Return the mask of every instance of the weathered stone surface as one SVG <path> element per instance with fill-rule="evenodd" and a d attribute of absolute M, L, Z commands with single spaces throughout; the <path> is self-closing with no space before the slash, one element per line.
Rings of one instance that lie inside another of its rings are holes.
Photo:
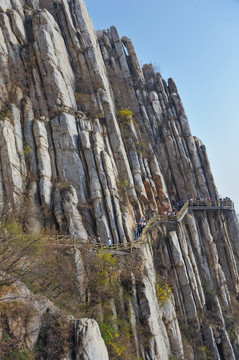
<path fill-rule="evenodd" d="M 33 124 L 33 129 L 35 140 L 37 150 L 38 168 L 38 173 L 40 178 L 39 187 L 40 194 L 42 201 L 43 205 L 49 210 L 51 209 L 52 197 L 52 185 L 51 180 L 52 174 L 51 165 L 51 161 L 49 153 L 49 147 L 47 133 L 44 123 L 36 119 Z M 32 151 L 32 149 L 29 150 Z"/>
<path fill-rule="evenodd" d="M 82 240 L 87 240 L 87 233 L 85 229 L 83 224 L 81 215 L 77 209 L 78 200 L 76 192 L 73 186 L 72 185 L 63 190 L 63 199 L 62 203 L 65 217 L 66 217 L 68 225 L 69 232 L 71 236 L 76 236 Z"/>
<path fill-rule="evenodd" d="M 11 0 L 3 0 L 0 5 L 0 11 L 2 12 L 6 12 L 7 10 L 7 9 L 11 8 Z"/>
<path fill-rule="evenodd" d="M 86 203 L 86 191 L 87 193 L 86 176 L 85 171 L 82 163 L 78 149 L 77 142 L 78 138 L 78 134 L 75 121 L 75 117 L 69 114 L 64 113 L 54 118 L 51 121 L 52 134 L 54 146 L 56 154 L 56 163 L 58 175 L 61 181 L 66 183 L 71 182 L 76 190 L 80 202 Z"/>
<path fill-rule="evenodd" d="M 56 23 L 50 13 L 45 10 L 40 10 L 33 18 L 33 29 L 35 40 L 34 47 L 45 89 L 49 106 L 52 110 L 52 113 L 58 113 L 60 108 L 61 109 L 67 108 L 76 110 L 76 105 L 74 95 L 74 76 L 70 66 L 67 51 L 62 37 L 57 24 Z"/>
<path fill-rule="evenodd" d="M 139 61 L 135 48 L 131 40 L 132 39 L 126 38 L 128 37 L 123 37 L 121 40 L 127 49 L 132 62 L 133 67 L 134 71 L 134 75 L 136 76 L 137 82 L 142 83 L 144 83 L 145 80 L 144 79 L 142 68 Z"/>
<path fill-rule="evenodd" d="M 46 298 L 42 296 L 33 295 L 23 283 L 19 280 L 15 280 L 12 285 L 6 288 L 4 294 L 0 294 L 0 304 L 9 304 L 14 301 L 19 304 L 28 308 L 31 313 L 30 321 L 26 322 L 23 315 L 19 313 L 19 317 L 17 318 L 9 316 L 8 320 L 10 331 L 17 340 L 21 343 L 25 342 L 28 347 L 32 349 L 36 345 L 38 338 L 41 326 L 41 320 L 43 315 L 46 311 L 48 309 L 52 311 L 57 311 L 57 308 L 53 304 L 53 303 Z M 7 275 L 0 271 L 0 279 L 1 283 L 4 279 L 12 279 Z"/>
<path fill-rule="evenodd" d="M 22 201 L 23 186 L 24 174 L 21 174 L 20 160 L 16 149 L 14 131 L 10 122 L 7 118 L 0 123 L 0 137 L 2 172 L 3 180 L 5 185 L 7 202 L 11 203 L 17 207 L 19 206 Z"/>
<path fill-rule="evenodd" d="M 152 335 L 152 338 L 150 342 L 150 356 L 153 358 L 168 358 L 170 354 L 170 346 L 172 344 L 171 351 L 176 352 L 180 359 L 184 359 L 182 341 L 178 324 L 173 304 L 171 303 L 171 299 L 161 307 L 159 305 L 156 294 L 156 274 L 154 268 L 153 260 L 148 246 L 145 246 L 144 251 L 145 271 L 148 277 L 142 277 L 142 286 L 139 291 L 139 301 L 141 313 L 144 320 L 147 324 Z"/>
<path fill-rule="evenodd" d="M 24 44 L 26 41 L 26 33 L 22 19 L 22 18 L 18 13 L 17 11 L 13 10 L 9 10 L 10 15 L 14 33 L 16 36 L 20 45 Z"/>
<path fill-rule="evenodd" d="M 91 319 L 81 319 L 76 322 L 75 327 L 75 335 L 77 344 L 76 349 L 76 360 L 107 360 L 109 359 L 106 347 L 100 333 L 98 325 L 96 321 Z"/>
<path fill-rule="evenodd" d="M 75 350 L 75 355 L 74 359 L 97 360 L 107 360 L 108 356 L 107 349 L 101 336 L 97 322 L 95 320 L 87 319 L 82 319 L 75 321 L 73 317 L 66 317 L 61 313 L 59 309 L 54 306 L 53 303 L 43 296 L 32 294 L 24 284 L 19 279 L 12 282 L 11 286 L 5 287 L 4 294 L 3 296 L 0 292 L 0 305 L 5 306 L 13 302 L 22 309 L 25 307 L 25 312 L 27 308 L 30 314 L 27 322 L 24 310 L 22 314 L 20 311 L 17 318 L 15 313 L 11 317 L 11 310 L 4 314 L 8 316 L 7 320 L 10 333 L 18 343 L 19 346 L 24 343 L 29 349 L 34 349 L 34 347 L 37 343 L 40 332 L 43 325 L 43 315 L 47 313 L 55 314 L 57 317 L 61 316 L 64 321 L 74 323 L 75 332 L 74 336 Z M 2 272 L 0 272 L 0 281 L 7 280 L 15 280 Z M 71 350 L 67 355 L 60 359 L 73 360 L 73 355 Z M 2 330 L 0 327 L 0 341 Z"/>

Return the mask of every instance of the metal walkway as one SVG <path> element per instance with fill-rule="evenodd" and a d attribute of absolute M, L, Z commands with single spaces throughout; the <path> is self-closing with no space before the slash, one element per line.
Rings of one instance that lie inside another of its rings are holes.
<path fill-rule="evenodd" d="M 210 210 L 234 210 L 234 204 L 231 200 L 223 201 L 217 200 L 219 201 L 202 201 L 198 200 L 194 201 L 195 200 L 189 200 L 185 202 L 185 203 L 178 213 L 175 215 L 157 215 L 148 222 L 149 223 L 156 220 L 163 223 L 174 222 L 180 222 L 188 212 L 189 210 L 196 211 L 201 210 L 199 211 Z"/>
<path fill-rule="evenodd" d="M 98 244 L 87 241 L 76 236 L 64 235 L 52 235 L 48 236 L 49 240 L 50 240 L 58 246 L 68 246 L 68 245 L 78 248 L 76 247 L 86 246 L 90 249 L 98 251 L 103 250 L 109 251 L 113 253 L 128 251 L 132 252 L 133 249 L 141 247 L 145 240 L 147 230 L 155 223 L 161 223 L 167 226 L 171 231 L 176 229 L 178 223 L 181 222 L 189 210 L 195 211 L 222 210 L 234 210 L 234 203 L 231 201 L 206 201 L 208 202 L 200 201 L 188 200 L 176 215 L 157 215 L 149 220 L 146 226 L 143 230 L 142 236 L 133 241 L 125 243 L 112 244 L 111 246 L 103 243 Z"/>

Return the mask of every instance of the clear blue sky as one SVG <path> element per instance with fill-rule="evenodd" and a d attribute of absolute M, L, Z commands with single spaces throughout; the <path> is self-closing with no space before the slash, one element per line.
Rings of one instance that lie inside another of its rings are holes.
<path fill-rule="evenodd" d="M 209 158 L 214 176 L 219 192 L 223 196 L 230 196 L 235 202 L 239 213 L 239 163 L 238 159 L 239 149 L 238 133 L 239 129 L 239 0 L 123 0 L 119 1 L 101 0 L 85 0 L 96 30 L 108 28 L 112 25 L 116 26 L 121 37 L 126 36 L 132 39 L 142 64 L 149 62 L 158 65 L 160 72 L 165 79 L 172 77 L 177 84 L 190 124 L 193 135 L 201 138 L 207 148 Z"/>

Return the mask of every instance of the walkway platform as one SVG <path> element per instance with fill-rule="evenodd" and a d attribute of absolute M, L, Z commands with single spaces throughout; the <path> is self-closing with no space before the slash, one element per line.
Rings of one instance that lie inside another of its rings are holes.
<path fill-rule="evenodd" d="M 194 211 L 195 210 L 234 210 L 234 207 L 232 206 L 215 206 L 211 205 L 213 206 L 201 205 L 200 206 L 194 205 L 190 205 L 189 208 Z"/>
<path fill-rule="evenodd" d="M 99 244 L 91 243 L 85 239 L 81 239 L 77 236 L 63 235 L 48 235 L 48 240 L 52 240 L 53 246 L 72 246 L 78 248 L 82 246 L 86 246 L 90 249 L 97 251 L 108 251 L 116 254 L 120 252 L 131 252 L 135 249 L 141 247 L 145 241 L 145 235 L 147 231 L 152 225 L 156 223 L 160 223 L 164 224 L 169 231 L 177 230 L 177 225 L 181 222 L 189 210 L 196 211 L 222 211 L 220 210 L 234 211 L 234 203 L 231 201 L 209 201 L 211 202 L 196 201 L 188 200 L 176 215 L 157 215 L 149 220 L 145 228 L 144 228 L 142 236 L 133 241 L 128 242 L 124 243 L 113 244 L 110 246 L 104 243 Z"/>

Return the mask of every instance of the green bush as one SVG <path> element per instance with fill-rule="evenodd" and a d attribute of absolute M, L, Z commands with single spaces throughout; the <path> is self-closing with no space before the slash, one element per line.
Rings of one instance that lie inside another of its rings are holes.
<path fill-rule="evenodd" d="M 211 360 L 212 358 L 210 354 L 211 354 L 211 351 L 205 346 L 199 346 L 198 348 L 200 355 L 200 359 L 205 360 Z"/>
<path fill-rule="evenodd" d="M 36 355 L 35 359 L 38 360 L 50 358 L 58 359 L 63 358 L 72 347 L 70 340 L 73 334 L 73 328 L 72 324 L 68 322 L 59 315 L 49 313 L 45 313 L 43 318 L 43 322 L 36 347 Z"/>
<path fill-rule="evenodd" d="M 118 116 L 121 120 L 125 122 L 126 120 L 126 122 L 131 120 L 134 114 L 132 111 L 126 108 L 122 110 L 121 109 L 118 113 Z"/>
<path fill-rule="evenodd" d="M 160 306 L 164 306 L 163 305 L 165 302 L 169 302 L 170 297 L 172 293 L 172 289 L 174 288 L 168 286 L 168 284 L 164 284 L 160 285 L 161 284 L 156 284 L 156 293 Z"/>
<path fill-rule="evenodd" d="M 6 105 L 5 105 L 0 112 L 0 120 L 4 120 L 5 118 L 9 118 L 11 116 L 11 112 L 8 106 Z"/>
<path fill-rule="evenodd" d="M 29 351 L 30 350 L 13 350 L 13 352 L 9 353 L 4 355 L 4 358 L 0 358 L 0 360 L 34 360 L 35 358 L 35 357 L 34 353 Z"/>
<path fill-rule="evenodd" d="M 23 149 L 24 154 L 27 158 L 33 150 L 30 146 L 25 146 Z"/>

